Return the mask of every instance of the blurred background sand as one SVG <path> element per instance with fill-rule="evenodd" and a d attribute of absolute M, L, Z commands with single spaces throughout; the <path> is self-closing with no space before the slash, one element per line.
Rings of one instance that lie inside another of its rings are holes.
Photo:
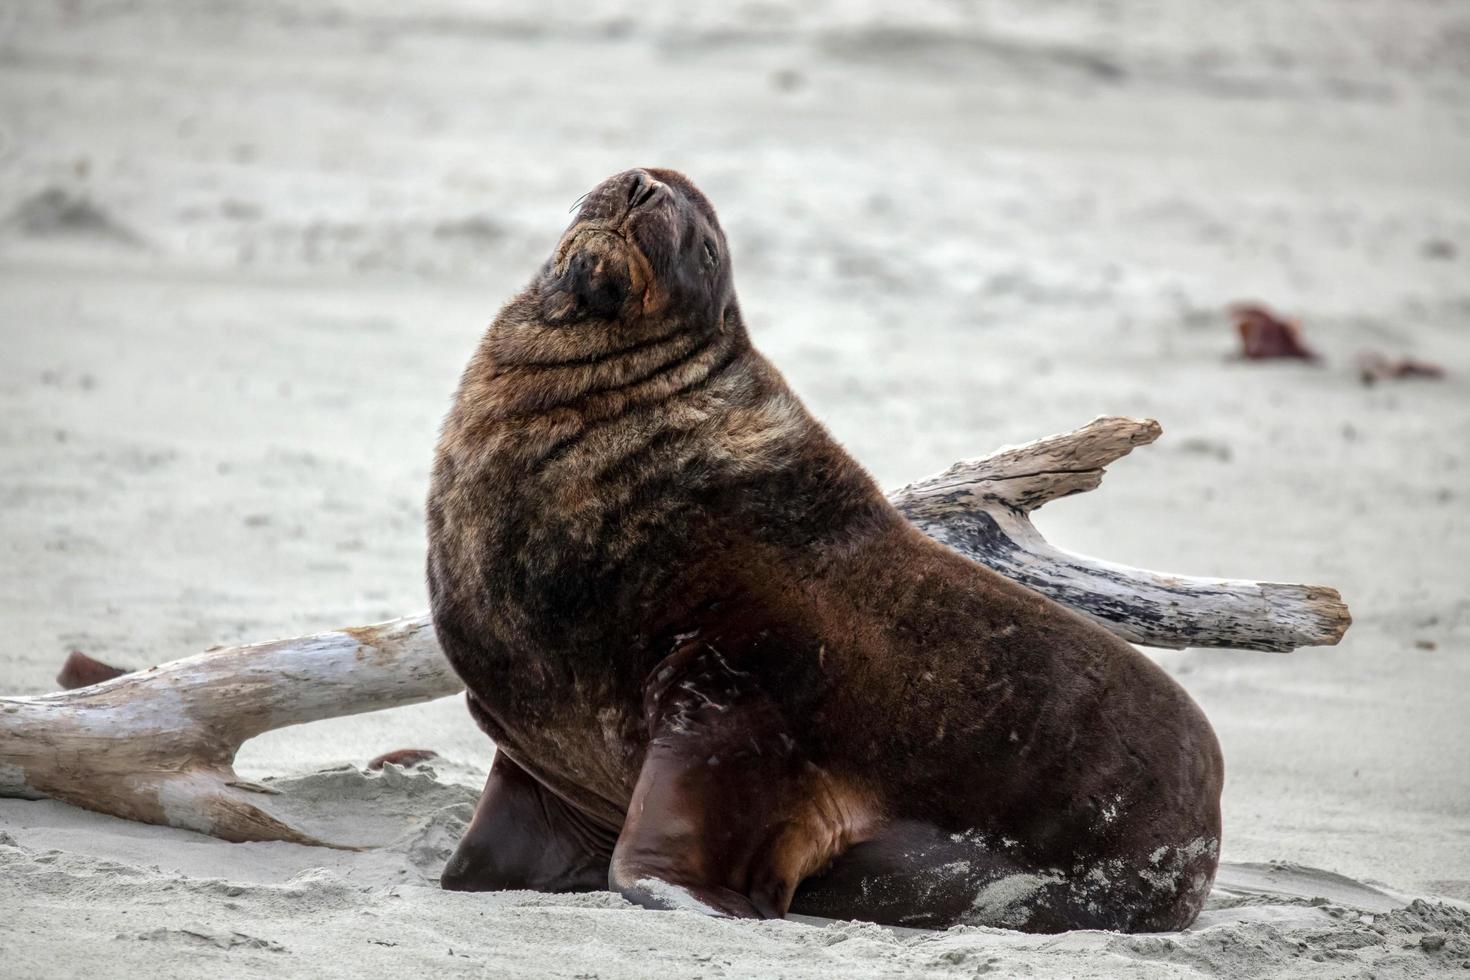
<path fill-rule="evenodd" d="M 1102 490 L 1047 507 L 1037 523 L 1064 548 L 1169 571 L 1329 584 L 1341 589 L 1357 620 L 1341 647 L 1282 655 L 1197 650 L 1158 656 L 1210 713 L 1227 755 L 1225 860 L 1302 862 L 1411 893 L 1470 899 L 1470 571 L 1470 6 L 1427 0 L 929 2 L 925 3 L 565 4 L 235 2 L 6 4 L 0 11 L 0 616 L 0 684 L 7 693 L 45 692 L 68 649 L 134 668 L 226 643 L 367 622 L 424 608 L 422 502 L 434 436 L 460 369 L 496 307 L 531 275 L 568 221 L 568 205 L 608 173 L 642 164 L 685 170 L 721 211 L 751 332 L 813 409 L 886 486 L 1107 413 L 1158 417 L 1165 438 L 1114 466 Z M 306 773 L 409 744 L 442 752 L 441 776 L 474 784 L 492 751 L 455 700 L 274 733 L 245 747 L 246 774 Z M 1299 318 L 1323 364 L 1240 362 L 1223 306 L 1250 298 Z M 69 846 L 121 854 L 135 830 L 50 805 L 0 801 L 0 827 L 59 848 L 47 831 L 83 819 Z M 1364 348 L 1431 359 L 1450 371 L 1444 381 L 1359 384 L 1352 360 Z"/>

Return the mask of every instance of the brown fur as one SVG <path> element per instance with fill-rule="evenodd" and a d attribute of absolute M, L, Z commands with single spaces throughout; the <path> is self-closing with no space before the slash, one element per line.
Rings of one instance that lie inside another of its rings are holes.
<path fill-rule="evenodd" d="M 791 909 L 915 924 L 980 921 L 1037 930 L 1092 926 L 1128 929 L 1180 928 L 1196 916 L 1216 867 L 1222 770 L 1216 739 L 1195 704 L 1160 669 L 1102 628 L 928 539 L 904 520 L 749 343 L 734 294 L 725 240 L 708 201 L 679 173 L 651 170 L 620 173 L 597 187 L 536 279 L 501 311 L 467 369 L 439 446 L 428 507 L 430 588 L 439 640 L 469 688 L 473 711 L 502 753 L 471 830 L 444 877 L 448 888 L 594 887 L 599 866 L 628 898 L 662 908 L 688 899 L 727 915 L 780 915 Z M 575 875 L 559 857 L 507 861 L 515 848 L 534 855 L 578 854 Z"/>

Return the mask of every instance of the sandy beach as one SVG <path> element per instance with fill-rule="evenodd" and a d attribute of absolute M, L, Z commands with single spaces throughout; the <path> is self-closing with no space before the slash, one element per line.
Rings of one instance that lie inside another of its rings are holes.
<path fill-rule="evenodd" d="M 750 976 L 1433 977 L 1470 969 L 1470 487 L 1470 8 L 1430 0 L 975 3 L 771 3 L 658 10 L 615 0 L 590 13 L 557 4 L 13 3 L 0 10 L 0 494 L 0 693 L 46 693 L 71 649 L 132 669 L 232 643 L 372 622 L 425 609 L 423 503 L 435 434 L 464 361 L 499 305 L 532 274 L 567 222 L 567 206 L 605 175 L 634 165 L 670 166 L 691 174 L 719 208 L 751 333 L 813 410 L 886 487 L 1109 413 L 1158 418 L 1165 437 L 1112 466 L 1102 489 L 1047 506 L 1037 523 L 1062 548 L 1170 572 L 1333 585 L 1356 618 L 1341 646 L 1275 654 L 1212 650 L 1150 652 L 1202 705 L 1219 733 L 1227 765 L 1222 871 L 1206 912 L 1186 934 L 1029 936 L 973 926 L 931 933 L 811 920 L 753 923 L 638 910 L 613 895 L 452 894 L 436 886 L 494 752 L 458 698 L 276 731 L 245 745 L 240 775 L 274 784 L 304 825 L 361 851 L 225 842 L 40 801 L 0 800 L 0 976 L 354 976 L 377 971 L 540 977 Z M 1225 306 L 1258 300 L 1298 320 L 1321 362 L 1242 362 Z M 1365 350 L 1442 364 L 1445 379 L 1360 383 L 1354 360 Z M 427 768 L 364 773 L 369 758 L 408 745 L 440 753 Z"/>

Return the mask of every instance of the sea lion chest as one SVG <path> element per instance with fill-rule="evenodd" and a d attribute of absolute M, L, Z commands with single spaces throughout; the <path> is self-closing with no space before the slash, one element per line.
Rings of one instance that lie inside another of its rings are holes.
<path fill-rule="evenodd" d="M 524 451 L 537 432 L 491 433 L 491 451 L 441 452 L 430 500 L 429 586 L 442 646 L 473 695 L 477 719 L 499 746 L 565 796 L 594 795 L 577 801 L 592 813 L 622 806 L 631 790 L 646 740 L 642 715 L 642 687 L 652 668 L 668 653 L 680 624 L 719 587 L 690 559 L 709 536 L 708 497 L 715 467 L 692 442 L 688 413 L 666 413 L 661 425 L 636 413 L 538 456 Z"/>

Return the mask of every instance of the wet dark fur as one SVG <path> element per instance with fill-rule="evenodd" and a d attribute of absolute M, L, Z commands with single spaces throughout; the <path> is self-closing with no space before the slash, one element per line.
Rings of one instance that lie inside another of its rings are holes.
<path fill-rule="evenodd" d="M 1183 928 L 1198 912 L 1216 868 L 1222 764 L 1212 730 L 1190 698 L 1156 666 L 1102 628 L 930 540 L 907 523 L 750 345 L 734 294 L 726 243 L 708 201 L 680 174 L 652 169 L 616 175 L 593 191 L 542 272 L 500 312 L 466 371 L 440 443 L 428 506 L 429 576 L 435 625 L 444 649 L 469 688 L 473 713 L 501 750 L 473 826 L 444 876 L 447 888 L 615 888 L 635 901 L 662 908 L 688 898 L 724 914 L 777 915 L 797 911 L 916 924 L 979 921 L 1045 931 L 1085 926 L 1137 930 Z"/>

